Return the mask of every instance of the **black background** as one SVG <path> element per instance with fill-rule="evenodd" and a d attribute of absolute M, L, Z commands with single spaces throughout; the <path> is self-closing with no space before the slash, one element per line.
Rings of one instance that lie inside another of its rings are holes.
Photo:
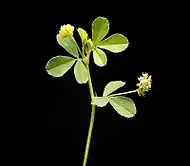
<path fill-rule="evenodd" d="M 164 9 L 161 6 L 154 4 L 150 7 L 145 4 L 132 5 L 127 3 L 124 5 L 112 4 L 112 7 L 102 7 L 90 4 L 85 7 L 74 2 L 66 2 L 62 4 L 50 5 L 51 7 L 34 6 L 34 12 L 35 16 L 31 16 L 31 20 L 35 18 L 35 23 L 33 26 L 35 44 L 33 46 L 34 54 L 31 60 L 33 60 L 35 65 L 33 85 L 35 87 L 33 100 L 34 102 L 32 109 L 32 140 L 33 162 L 51 165 L 82 165 L 83 157 L 91 112 L 90 97 L 87 85 L 78 85 L 74 77 L 73 68 L 66 73 L 62 78 L 54 78 L 48 75 L 45 70 L 45 66 L 47 61 L 54 56 L 59 55 L 64 55 L 69 56 L 69 54 L 59 46 L 56 40 L 56 36 L 61 25 L 68 23 L 76 27 L 81 27 L 87 31 L 91 37 L 91 24 L 94 19 L 99 16 L 104 16 L 110 21 L 110 30 L 108 36 L 114 33 L 122 33 L 128 38 L 130 45 L 124 52 L 116 54 L 106 51 L 108 62 L 107 66 L 102 68 L 98 67 L 91 61 L 90 67 L 93 86 L 98 95 L 102 94 L 105 85 L 110 81 L 119 80 L 125 81 L 126 85 L 117 92 L 136 89 L 137 77 L 143 72 L 147 72 L 152 75 L 153 82 L 152 89 L 145 98 L 140 97 L 136 94 L 129 94 L 136 104 L 137 112 L 136 117 L 129 119 L 123 118 L 114 111 L 110 105 L 97 109 L 89 154 L 88 165 L 132 165 L 147 164 L 162 163 L 169 158 L 167 152 L 171 149 L 168 136 L 170 135 L 169 124 L 169 120 L 162 116 L 161 97 L 161 90 L 162 54 L 161 45 L 164 34 L 165 20 L 163 14 Z M 75 33 L 76 40 L 80 41 L 76 31 Z"/>

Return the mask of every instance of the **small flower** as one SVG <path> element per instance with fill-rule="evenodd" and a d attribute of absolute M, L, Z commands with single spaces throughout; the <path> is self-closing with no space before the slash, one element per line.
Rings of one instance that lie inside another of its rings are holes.
<path fill-rule="evenodd" d="M 141 75 L 138 79 L 140 82 L 136 84 L 138 88 L 138 95 L 141 96 L 145 96 L 145 93 L 149 91 L 151 87 L 152 82 L 151 75 L 149 77 L 148 73 L 142 73 L 142 77 Z"/>
<path fill-rule="evenodd" d="M 74 27 L 69 24 L 61 26 L 59 33 L 61 36 L 66 37 L 72 35 L 73 35 Z"/>

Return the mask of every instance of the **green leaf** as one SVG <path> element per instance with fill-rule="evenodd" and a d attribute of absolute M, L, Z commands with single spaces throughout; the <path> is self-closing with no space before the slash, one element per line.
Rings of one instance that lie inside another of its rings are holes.
<path fill-rule="evenodd" d="M 100 48 L 102 48 L 108 50 L 112 52 L 117 53 L 124 51 L 128 46 L 129 43 L 127 38 L 124 35 L 120 34 L 113 34 L 113 35 L 104 40 L 100 42 L 99 42 L 97 46 Z"/>
<path fill-rule="evenodd" d="M 131 117 L 135 116 L 136 112 L 136 107 L 134 103 L 130 98 L 121 96 L 116 96 L 118 97 L 112 97 L 109 102 L 112 106 L 120 115 L 125 117 L 127 118 L 131 118 Z"/>
<path fill-rule="evenodd" d="M 95 64 L 101 67 L 106 65 L 107 63 L 107 57 L 105 53 L 105 52 L 100 49 L 96 48 L 93 52 L 93 56 L 94 62 Z"/>
<path fill-rule="evenodd" d="M 77 63 L 75 65 L 74 70 L 74 74 L 76 79 L 79 84 L 87 83 L 88 79 L 88 73 L 86 68 L 82 61 L 79 59 L 78 59 Z"/>
<path fill-rule="evenodd" d="M 84 46 L 87 40 L 88 36 L 87 32 L 81 28 L 78 28 L 77 30 L 80 36 L 82 41 L 82 45 Z"/>
<path fill-rule="evenodd" d="M 94 100 L 95 104 L 99 107 L 103 107 L 106 106 L 110 99 L 109 97 L 95 97 Z"/>
<path fill-rule="evenodd" d="M 102 17 L 99 17 L 95 19 L 92 24 L 92 41 L 95 45 L 101 41 L 107 34 L 109 30 L 109 23 L 107 19 Z"/>
<path fill-rule="evenodd" d="M 106 85 L 104 89 L 103 96 L 107 96 L 118 89 L 124 86 L 125 84 L 125 82 L 121 81 L 112 81 L 110 82 Z"/>
<path fill-rule="evenodd" d="M 52 58 L 47 62 L 46 67 L 46 69 L 48 74 L 54 77 L 60 77 L 64 75 L 73 65 L 75 61 L 76 60 L 72 58 L 67 56 L 57 56 Z"/>
<path fill-rule="evenodd" d="M 80 57 L 79 56 L 77 48 L 77 44 L 73 36 L 64 37 L 59 34 L 57 36 L 57 40 L 59 44 L 60 45 L 68 52 L 74 56 L 76 57 Z"/>

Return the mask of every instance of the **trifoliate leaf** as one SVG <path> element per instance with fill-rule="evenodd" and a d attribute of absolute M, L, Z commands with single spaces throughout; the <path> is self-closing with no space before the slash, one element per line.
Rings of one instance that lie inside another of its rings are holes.
<path fill-rule="evenodd" d="M 104 89 L 103 96 L 107 96 L 118 89 L 124 86 L 125 84 L 125 82 L 121 81 L 112 81 L 110 82 L 106 85 Z"/>
<path fill-rule="evenodd" d="M 92 41 L 95 45 L 101 41 L 107 34 L 109 30 L 109 23 L 107 19 L 102 17 L 99 17 L 95 19 L 92 24 Z"/>
<path fill-rule="evenodd" d="M 82 61 L 79 59 L 78 59 L 77 63 L 75 65 L 74 69 L 74 73 L 76 80 L 79 84 L 87 83 L 88 79 L 88 73 L 86 68 Z"/>
<path fill-rule="evenodd" d="M 73 36 L 64 37 L 59 34 L 57 36 L 57 40 L 59 44 L 60 45 L 68 52 L 74 56 L 76 57 L 80 57 L 79 56 L 77 48 L 77 44 Z"/>
<path fill-rule="evenodd" d="M 78 28 L 77 30 L 81 38 L 82 42 L 82 46 L 84 46 L 87 40 L 88 36 L 87 32 L 83 29 L 82 28 Z"/>
<path fill-rule="evenodd" d="M 95 104 L 99 107 L 103 107 L 106 106 L 110 99 L 110 98 L 106 96 L 104 97 L 95 97 L 94 100 Z"/>
<path fill-rule="evenodd" d="M 116 96 L 118 97 L 111 97 L 110 101 L 109 102 L 116 111 L 122 116 L 127 117 L 125 118 L 130 118 L 134 116 L 135 116 L 136 112 L 136 107 L 134 103 L 130 98 L 121 96 Z"/>
<path fill-rule="evenodd" d="M 124 35 L 120 34 L 115 34 L 111 36 L 104 40 L 100 42 L 99 42 L 97 46 L 100 48 L 108 50 L 112 52 L 117 53 L 124 51 L 128 46 L 129 42 L 128 44 L 128 40 Z"/>
<path fill-rule="evenodd" d="M 60 77 L 64 75 L 73 65 L 75 61 L 75 59 L 67 56 L 57 56 L 52 58 L 47 62 L 46 67 L 46 69 L 48 74 L 54 77 Z"/>
<path fill-rule="evenodd" d="M 100 49 L 96 48 L 97 49 L 93 50 L 93 55 L 94 63 L 99 66 L 101 67 L 106 65 L 107 63 L 107 57 L 105 53 L 105 52 Z"/>

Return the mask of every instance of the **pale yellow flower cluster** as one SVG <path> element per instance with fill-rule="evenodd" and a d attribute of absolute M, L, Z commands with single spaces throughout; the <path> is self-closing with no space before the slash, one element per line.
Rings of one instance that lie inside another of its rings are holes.
<path fill-rule="evenodd" d="M 137 83 L 138 91 L 139 96 L 142 96 L 140 95 L 144 96 L 146 92 L 150 90 L 152 82 L 151 75 L 149 77 L 148 73 L 142 73 L 142 76 L 141 76 L 137 79 L 141 82 Z"/>
<path fill-rule="evenodd" d="M 61 26 L 59 33 L 61 36 L 66 37 L 73 35 L 74 27 L 69 24 Z"/>

